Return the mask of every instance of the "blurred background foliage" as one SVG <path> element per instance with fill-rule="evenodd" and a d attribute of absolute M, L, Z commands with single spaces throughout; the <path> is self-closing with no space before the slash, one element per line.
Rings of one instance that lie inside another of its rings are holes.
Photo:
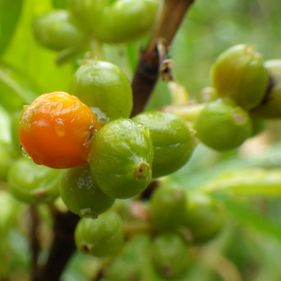
<path fill-rule="evenodd" d="M 281 1 L 273 0 L 197 0 L 179 31 L 170 53 L 173 60 L 174 72 L 177 81 L 185 87 L 192 97 L 196 99 L 202 88 L 210 84 L 209 73 L 211 65 L 220 52 L 232 45 L 240 43 L 251 43 L 264 55 L 265 60 L 281 57 Z M 182 281 L 281 281 L 281 268 L 279 264 L 281 256 L 281 207 L 280 194 L 266 194 L 266 183 L 261 194 L 250 195 L 237 193 L 230 197 L 224 194 L 214 194 L 221 200 L 226 202 L 228 217 L 228 223 L 220 237 L 206 246 L 194 249 L 194 260 Z M 32 33 L 32 18 L 51 9 L 65 7 L 65 0 L 13 0 L 10 7 L 3 7 L 0 0 L 0 31 L 1 37 L 0 51 L 2 55 L 0 66 L 0 80 L 9 86 L 9 90 L 0 83 L 1 96 L 12 94 L 25 95 L 26 102 L 42 93 L 57 90 L 68 90 L 71 77 L 77 66 L 77 61 L 73 60 L 58 66 L 55 62 L 57 58 L 55 53 L 47 50 L 37 44 Z M 279 168 L 281 163 L 280 122 L 266 122 L 264 132 L 248 142 L 238 151 L 219 154 L 202 146 L 198 147 L 189 163 L 178 172 L 172 175 L 170 180 L 188 190 L 202 188 L 225 172 L 259 167 L 264 169 Z M 15 201 L 17 216 L 9 221 L 15 225 L 9 233 L 0 232 L 0 280 L 28 280 L 27 271 L 30 258 L 28 251 L 28 222 L 26 225 L 26 207 Z M 115 262 L 106 280 L 111 281 L 125 280 L 130 281 L 161 281 L 159 277 L 155 275 L 148 261 L 149 240 L 141 236 L 132 240 L 124 249 L 122 255 Z M 122 66 L 131 78 L 138 59 L 139 49 L 145 46 L 147 38 L 122 46 L 104 46 L 106 58 Z M 64 275 L 64 281 L 87 281 L 97 269 L 97 260 L 78 254 L 73 258 Z M 147 108 L 158 108 L 170 102 L 169 91 L 165 83 L 160 81 Z M 47 230 L 51 223 L 46 211 L 42 206 L 41 215 L 45 219 L 41 227 L 46 237 L 46 252 L 50 238 Z M 135 279 L 119 279 L 111 272 L 115 270 L 125 276 L 128 271 L 134 272 Z M 0 227 L 5 222 L 4 209 L 0 207 Z M 5 30 L 13 34 L 11 38 L 5 35 Z M 16 110 L 11 106 L 10 111 Z M 5 279 L 9 275 L 10 279 Z"/>

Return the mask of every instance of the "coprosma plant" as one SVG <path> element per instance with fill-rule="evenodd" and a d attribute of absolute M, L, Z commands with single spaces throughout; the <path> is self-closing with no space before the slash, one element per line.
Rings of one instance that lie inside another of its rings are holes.
<path fill-rule="evenodd" d="M 12 112 L 10 122 L 11 138 L 0 142 L 0 176 L 6 187 L 0 191 L 0 209 L 4 211 L 0 218 L 0 247 L 3 248 L 13 221 L 20 207 L 10 194 L 20 201 L 31 205 L 31 243 L 33 265 L 31 275 L 33 281 L 59 281 L 65 267 L 75 249 L 98 258 L 94 280 L 123 281 L 152 280 L 145 277 L 148 269 L 155 280 L 187 278 L 189 270 L 198 259 L 198 249 L 216 237 L 226 228 L 226 199 L 213 195 L 219 190 L 234 192 L 242 186 L 245 191 L 259 185 L 260 191 L 270 184 L 270 176 L 266 171 L 259 177 L 248 179 L 243 175 L 226 176 L 192 190 L 176 184 L 170 175 L 188 163 L 195 149 L 202 143 L 214 150 L 221 152 L 236 149 L 256 134 L 254 126 L 259 119 L 281 118 L 281 60 L 265 61 L 253 45 L 239 44 L 228 49 L 219 56 L 211 68 L 212 94 L 206 103 L 183 102 L 179 105 L 172 105 L 163 110 L 145 111 L 145 106 L 159 76 L 172 84 L 172 71 L 167 63 L 168 49 L 185 14 L 193 1 L 169 0 L 71 0 L 66 3 L 60 2 L 60 10 L 54 9 L 33 19 L 32 30 L 39 45 L 57 53 L 64 63 L 71 62 L 76 67 L 68 89 L 56 89 L 48 93 L 26 93 L 23 82 L 17 86 L 23 89 L 21 96 L 7 90 L 13 87 L 5 80 L 0 81 L 4 86 L 0 99 L 1 105 Z M 102 52 L 105 44 L 127 44 L 149 33 L 152 38 L 142 55 L 132 83 L 122 68 L 107 60 L 106 54 Z M 42 254 L 43 234 L 37 229 L 44 217 L 55 220 L 52 246 Z M 128 245 L 135 243 L 135 239 L 139 239 L 135 246 L 146 258 L 133 260 L 139 253 L 131 254 Z M 3 269 L 0 275 L 9 279 L 9 270 Z M 275 179 L 280 185 L 281 177 L 277 172 Z M 174 92 L 178 97 L 183 94 L 179 89 Z M 10 1 L 0 0 L 0 4 Z"/>

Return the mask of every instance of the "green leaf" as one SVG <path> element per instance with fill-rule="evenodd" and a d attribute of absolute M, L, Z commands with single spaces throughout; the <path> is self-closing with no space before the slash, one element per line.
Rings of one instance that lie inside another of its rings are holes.
<path fill-rule="evenodd" d="M 274 224 L 276 223 L 271 222 L 269 218 L 262 215 L 258 213 L 251 208 L 246 206 L 242 203 L 240 202 L 236 202 L 232 200 L 226 200 L 225 205 L 230 213 L 238 222 L 243 224 L 245 228 L 250 228 L 264 235 L 266 235 L 276 239 L 277 241 L 281 243 L 281 230 L 280 225 Z"/>
<path fill-rule="evenodd" d="M 281 196 L 281 169 L 268 170 L 257 168 L 250 168 L 248 169 L 238 170 L 224 173 L 210 182 L 210 183 L 203 188 L 204 191 L 215 193 L 224 194 L 229 194 L 251 196 L 263 196 L 274 197 Z"/>
<path fill-rule="evenodd" d="M 36 96 L 35 92 L 27 78 L 20 72 L 8 65 L 0 62 L 0 105 L 4 107 L 7 111 L 16 111 L 21 110 L 23 105 L 31 103 Z"/>
<path fill-rule="evenodd" d="M 5 51 L 9 44 L 15 30 L 20 17 L 22 8 L 23 0 L 0 0 L 0 55 Z"/>

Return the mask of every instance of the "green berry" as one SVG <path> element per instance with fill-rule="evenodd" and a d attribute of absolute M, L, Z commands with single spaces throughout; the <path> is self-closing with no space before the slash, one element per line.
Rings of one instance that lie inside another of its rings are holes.
<path fill-rule="evenodd" d="M 189 196 L 189 200 L 186 206 L 186 214 L 185 225 L 189 230 L 191 235 L 191 239 L 193 243 L 202 243 L 207 242 L 217 236 L 223 227 L 225 220 L 225 215 L 224 210 L 221 204 L 217 201 L 206 195 L 202 194 L 193 194 L 195 195 Z"/>
<path fill-rule="evenodd" d="M 179 236 L 174 233 L 166 233 L 156 237 L 153 243 L 151 248 L 152 262 L 155 269 L 161 276 L 167 279 L 176 279 L 182 277 L 186 272 L 188 268 L 190 261 L 190 256 L 187 248 L 183 240 Z"/>
<path fill-rule="evenodd" d="M 166 186 L 160 186 L 153 194 L 151 200 L 151 221 L 152 225 L 156 230 L 163 231 L 169 231 L 175 229 L 182 224 L 183 224 L 185 217 L 186 199 L 186 195 L 184 191 L 177 188 L 170 187 Z"/>
<path fill-rule="evenodd" d="M 153 155 L 152 143 L 148 129 L 143 126 L 128 119 L 121 119 L 110 122 L 100 129 L 92 143 L 91 151 L 89 160 L 93 177 L 97 184 L 104 193 L 113 198 L 128 198 L 137 195 L 147 187 L 151 180 L 151 166 Z"/>
<path fill-rule="evenodd" d="M 240 106 L 247 110 L 254 108 L 262 101 L 268 85 L 269 77 L 262 57 L 252 45 L 237 45 L 228 49 L 219 56 L 212 68 L 211 73 L 213 85 L 216 89 L 219 96 L 231 98 Z"/>
<path fill-rule="evenodd" d="M 61 175 L 61 171 L 49 168 L 44 166 L 40 166 L 36 164 L 31 160 L 27 158 L 20 158 L 15 161 L 9 170 L 8 175 L 8 183 L 9 189 L 14 196 L 18 199 L 27 203 L 35 204 L 40 203 L 47 203 L 52 201 L 57 198 L 59 191 L 59 183 Z"/>
<path fill-rule="evenodd" d="M 270 76 L 272 85 L 271 86 L 267 94 L 262 102 L 253 110 L 253 114 L 256 116 L 263 118 L 270 119 L 281 118 L 281 60 L 270 60 L 265 63 L 266 68 Z"/>
<path fill-rule="evenodd" d="M 104 114 L 112 120 L 119 118 L 125 118 L 129 117 L 132 109 L 132 90 L 128 79 L 123 71 L 117 66 L 108 62 L 100 61 L 93 61 L 93 62 L 82 65 L 75 73 L 72 84 L 72 92 L 84 103 L 91 107 L 100 109 Z"/>
<path fill-rule="evenodd" d="M 208 104 L 200 113 L 196 121 L 195 125 L 195 129 L 197 133 L 198 138 L 206 145 L 214 149 L 219 151 L 223 151 L 232 149 L 236 148 L 242 144 L 247 138 L 251 137 L 252 133 L 252 125 L 248 113 L 241 108 L 230 101 L 226 100 L 218 100 Z"/>
<path fill-rule="evenodd" d="M 38 17 L 34 20 L 33 24 L 33 28 L 35 37 L 39 43 L 43 46 L 52 50 L 59 51 L 69 48 L 80 46 L 85 40 L 84 34 L 73 24 L 67 11 L 63 10 L 55 10 L 43 15 Z"/>
<path fill-rule="evenodd" d="M 116 213 L 112 212 L 107 212 L 100 215 L 96 219 L 90 218 L 82 218 L 79 222 L 76 228 L 75 233 L 75 241 L 78 249 L 83 252 L 90 254 L 97 257 L 103 257 L 113 255 L 117 253 L 122 247 L 124 238 L 123 233 L 122 220 Z"/>
<path fill-rule="evenodd" d="M 161 112 L 148 112 L 137 115 L 133 120 L 142 124 L 149 129 L 153 144 L 154 155 L 153 164 L 153 176 L 154 178 L 166 175 L 176 171 L 180 168 L 187 162 L 191 155 L 195 146 L 195 142 L 191 132 L 183 120 L 182 120 L 174 114 Z"/>
<path fill-rule="evenodd" d="M 114 200 L 103 193 L 97 186 L 94 182 L 88 165 L 86 165 L 66 170 L 61 180 L 60 190 L 60 194 L 62 199 L 70 211 L 80 216 L 90 216 L 94 217 L 101 213 L 105 211 L 112 206 Z"/>

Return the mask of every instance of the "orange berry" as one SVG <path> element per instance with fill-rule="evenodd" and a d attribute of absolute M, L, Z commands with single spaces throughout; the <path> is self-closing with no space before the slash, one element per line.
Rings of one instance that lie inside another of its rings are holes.
<path fill-rule="evenodd" d="M 83 103 L 76 97 L 64 92 L 54 92 L 41 95 L 33 101 L 31 105 L 24 107 L 20 121 L 20 140 L 24 150 L 28 153 L 35 163 L 45 165 L 54 168 L 69 168 L 86 163 L 90 148 L 90 144 L 96 129 L 98 129 L 99 125 L 94 114 L 88 106 Z"/>

